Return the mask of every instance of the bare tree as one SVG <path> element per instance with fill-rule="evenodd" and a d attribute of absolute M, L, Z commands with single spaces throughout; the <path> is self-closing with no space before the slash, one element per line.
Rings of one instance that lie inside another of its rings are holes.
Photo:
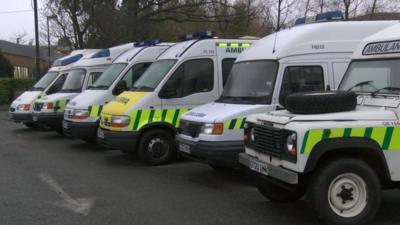
<path fill-rule="evenodd" d="M 15 41 L 18 44 L 22 44 L 26 43 L 26 40 L 25 39 L 27 35 L 27 33 L 25 30 L 21 32 L 18 32 L 14 33 L 11 39 L 13 40 L 11 41 Z"/>

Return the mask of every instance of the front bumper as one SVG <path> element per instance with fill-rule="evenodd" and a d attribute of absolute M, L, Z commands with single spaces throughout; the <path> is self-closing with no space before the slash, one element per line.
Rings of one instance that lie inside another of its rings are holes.
<path fill-rule="evenodd" d="M 62 113 L 33 113 L 32 116 L 32 120 L 37 123 L 52 127 L 62 127 L 63 115 Z"/>
<path fill-rule="evenodd" d="M 21 122 L 25 123 L 29 123 L 34 122 L 32 119 L 32 113 L 21 113 L 9 112 L 9 118 L 15 122 L 19 123 Z"/>
<path fill-rule="evenodd" d="M 135 152 L 137 143 L 139 137 L 139 133 L 130 131 L 130 132 L 115 131 L 105 130 L 101 128 L 98 128 L 97 133 L 97 142 L 101 145 L 107 148 L 116 149 L 120 150 L 124 152 Z"/>
<path fill-rule="evenodd" d="M 232 167 L 239 166 L 238 157 L 239 153 L 244 152 L 244 146 L 243 141 L 218 141 L 220 142 L 212 141 L 200 141 L 196 142 L 182 138 L 179 134 L 176 138 L 177 143 L 180 154 L 187 158 L 194 160 L 203 162 L 215 165 Z"/>
<path fill-rule="evenodd" d="M 80 122 L 68 121 L 64 119 L 63 122 L 63 133 L 68 136 L 81 139 L 88 140 L 95 140 L 97 135 L 98 122 Z"/>
<path fill-rule="evenodd" d="M 269 179 L 273 178 L 288 184 L 298 184 L 299 182 L 299 176 L 296 172 L 277 166 L 264 162 L 262 162 L 255 158 L 246 154 L 247 153 L 240 153 L 239 156 L 239 162 L 251 170 L 256 172 L 257 173 L 262 175 L 266 178 Z"/>

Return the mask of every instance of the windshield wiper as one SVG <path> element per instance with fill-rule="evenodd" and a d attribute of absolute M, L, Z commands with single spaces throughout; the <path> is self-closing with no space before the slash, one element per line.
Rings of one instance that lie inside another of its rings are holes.
<path fill-rule="evenodd" d="M 377 94 L 383 90 L 396 91 L 400 91 L 400 87 L 396 87 L 386 86 L 388 87 L 384 87 L 377 90 L 371 93 L 371 96 L 375 97 Z"/>
<path fill-rule="evenodd" d="M 33 87 L 29 90 L 34 91 L 42 91 L 46 88 L 40 87 Z"/>
<path fill-rule="evenodd" d="M 81 88 L 76 88 L 74 89 L 63 89 L 59 91 L 62 92 L 67 93 L 72 92 L 80 92 L 81 90 Z"/>
<path fill-rule="evenodd" d="M 134 87 L 130 90 L 136 91 L 134 90 L 154 90 L 154 88 L 153 87 L 145 86 L 139 86 L 138 87 Z"/>
<path fill-rule="evenodd" d="M 372 81 L 373 83 L 373 80 L 369 80 L 367 81 L 363 81 L 358 83 L 354 85 L 346 91 L 348 91 L 348 92 L 355 88 L 356 87 L 363 86 L 371 83 Z"/>
<path fill-rule="evenodd" d="M 110 86 L 106 85 L 99 85 L 93 86 L 95 85 L 91 85 L 87 87 L 89 88 L 87 89 L 106 89 Z"/>

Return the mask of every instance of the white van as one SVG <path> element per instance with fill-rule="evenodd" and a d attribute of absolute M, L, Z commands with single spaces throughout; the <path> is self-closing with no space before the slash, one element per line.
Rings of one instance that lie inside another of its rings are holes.
<path fill-rule="evenodd" d="M 23 123 L 28 127 L 33 128 L 38 125 L 32 120 L 33 106 L 34 101 L 40 98 L 45 95 L 50 95 L 59 91 L 61 88 L 65 79 L 63 79 L 68 70 L 72 67 L 74 63 L 81 59 L 84 55 L 88 55 L 99 50 L 97 49 L 86 49 L 82 50 L 76 50 L 72 52 L 68 55 L 56 60 L 48 71 L 30 90 L 26 91 L 16 98 L 11 104 L 9 110 L 9 118 L 18 123 Z"/>
<path fill-rule="evenodd" d="M 101 114 L 100 127 L 98 131 L 99 142 L 110 147 L 133 153 L 138 152 L 139 156 L 147 163 L 154 165 L 171 162 L 176 154 L 174 139 L 181 115 L 191 108 L 217 99 L 223 90 L 223 86 L 235 59 L 238 55 L 252 44 L 254 40 L 228 39 L 215 39 L 212 32 L 199 33 L 188 35 L 189 39 L 198 38 L 198 39 L 185 41 L 175 44 L 162 54 L 158 58 L 135 83 L 131 91 L 124 92 L 105 106 Z"/>
<path fill-rule="evenodd" d="M 93 85 L 88 87 L 84 92 L 72 99 L 66 107 L 64 114 L 63 128 L 65 134 L 91 142 L 96 140 L 96 134 L 99 122 L 100 114 L 104 105 L 121 93 L 130 89 L 136 81 L 156 59 L 156 58 L 172 45 L 172 43 L 159 43 L 158 40 L 135 44 L 135 48 L 126 52 L 117 58 L 113 63 L 99 78 Z"/>
<path fill-rule="evenodd" d="M 54 94 L 47 95 L 35 101 L 33 110 L 32 120 L 37 123 L 45 125 L 56 129 L 57 132 L 62 133 L 62 122 L 65 107 L 69 101 L 95 82 L 106 69 L 111 65 L 113 60 L 126 51 L 134 47 L 134 43 L 130 43 L 110 48 L 100 50 L 86 58 L 81 59 L 73 65 L 65 76 L 65 81 L 60 91 Z"/>
<path fill-rule="evenodd" d="M 240 55 L 236 61 L 221 97 L 217 101 L 197 107 L 182 116 L 177 140 L 180 153 L 188 158 L 208 163 L 214 168 L 230 168 L 238 166 L 238 154 L 244 151 L 243 136 L 243 127 L 245 120 L 248 115 L 280 109 L 285 107 L 285 99 L 290 93 L 309 91 L 336 90 L 348 66 L 352 53 L 359 42 L 364 38 L 398 22 L 392 21 L 337 22 L 307 24 L 280 31 L 276 33 L 266 36 Z"/>

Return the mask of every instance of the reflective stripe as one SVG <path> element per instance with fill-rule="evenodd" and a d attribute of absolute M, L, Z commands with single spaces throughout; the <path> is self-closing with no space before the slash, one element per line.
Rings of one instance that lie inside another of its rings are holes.
<path fill-rule="evenodd" d="M 98 117 L 101 111 L 100 107 L 102 106 L 99 105 L 92 105 L 94 106 L 90 106 L 89 109 L 89 116 L 92 117 Z"/>
<path fill-rule="evenodd" d="M 224 129 L 229 130 L 238 130 L 243 129 L 246 117 L 239 117 L 237 118 L 236 118 L 225 121 L 224 125 Z"/>
<path fill-rule="evenodd" d="M 149 123 L 156 122 L 164 122 L 172 124 L 174 127 L 178 127 L 180 119 L 183 113 L 184 113 L 190 110 L 186 108 L 180 108 L 176 109 L 153 109 L 135 110 L 129 114 L 130 118 L 129 130 L 131 130 L 135 131 L 140 129 L 144 126 Z"/>
<path fill-rule="evenodd" d="M 231 47 L 236 48 L 234 47 L 238 48 L 237 47 L 247 48 L 251 46 L 251 43 L 247 42 L 246 43 L 232 42 L 233 43 L 225 42 L 220 42 L 216 43 L 217 47 Z"/>

